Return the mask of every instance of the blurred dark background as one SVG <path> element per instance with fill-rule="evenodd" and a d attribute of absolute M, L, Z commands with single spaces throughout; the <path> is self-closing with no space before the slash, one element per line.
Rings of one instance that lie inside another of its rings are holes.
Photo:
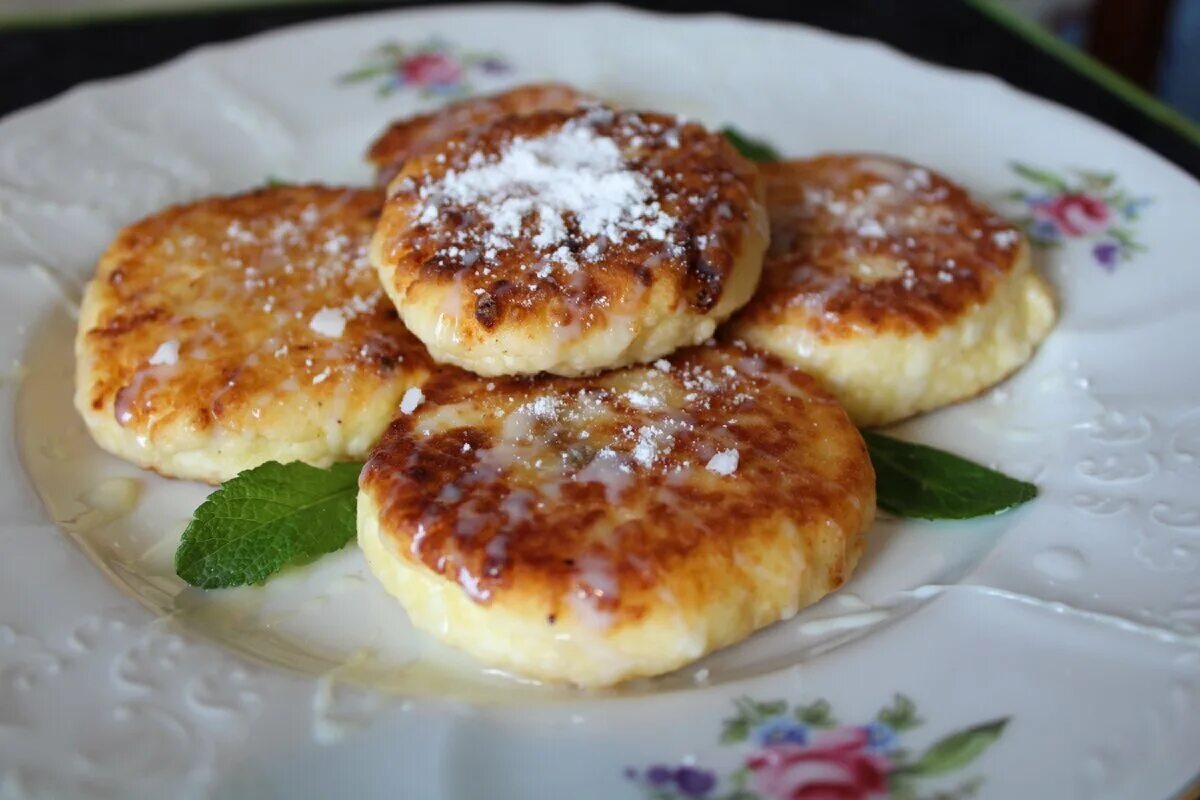
<path fill-rule="evenodd" d="M 1200 0 L 956 0 L 1035 24 L 1053 35 L 1056 41 L 1077 47 L 1191 119 L 1200 122 Z M 314 0 L 0 0 L 0 29 L 13 25 L 67 24 L 103 18 L 169 14 L 215 8 L 308 5 Z M 679 8 L 743 10 L 748 4 L 731 2 L 701 2 L 671 5 Z M 801 20 L 816 11 L 816 5 L 838 6 L 826 0 L 792 0 Z M 338 3 L 350 9 L 364 6 L 377 7 L 384 4 L 372 0 L 319 0 L 323 7 Z M 931 0 L 908 0 L 904 3 L 880 3 L 885 7 L 908 6 L 918 14 Z M 398 2 L 392 6 L 419 4 Z M 768 16 L 789 16 L 786 12 Z"/>
<path fill-rule="evenodd" d="M 1160 98 L 1194 120 L 1200 120 L 1200 0 L 998 0 L 1002 4 L 1044 25 L 1065 41 L 1082 48 L 1109 67 Z"/>

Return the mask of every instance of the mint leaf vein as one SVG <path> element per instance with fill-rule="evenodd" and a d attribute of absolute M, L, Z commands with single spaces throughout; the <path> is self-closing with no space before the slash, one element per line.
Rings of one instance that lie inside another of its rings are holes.
<path fill-rule="evenodd" d="M 184 534 L 175 559 L 176 573 L 191 585 L 207 589 L 259 583 L 291 562 L 307 561 L 342 547 L 355 536 L 355 507 L 361 463 L 338 464 L 327 470 L 296 462 L 286 464 L 267 462 L 223 483 L 195 512 Z"/>

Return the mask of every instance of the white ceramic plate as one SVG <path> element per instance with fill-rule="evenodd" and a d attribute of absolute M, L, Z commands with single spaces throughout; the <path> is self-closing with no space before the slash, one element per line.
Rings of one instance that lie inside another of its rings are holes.
<path fill-rule="evenodd" d="M 1193 234 L 1200 216 L 1200 185 L 1152 153 L 1094 122 L 985 78 L 929 67 L 877 46 L 796 27 L 719 17 L 669 18 L 612 9 L 460 8 L 364 16 L 306 26 L 198 52 L 139 76 L 86 87 L 0 122 L 0 415 L 0 797 L 575 798 L 875 798 L 890 787 L 897 798 L 1168 798 L 1192 777 L 1200 747 L 1200 385 L 1200 274 Z M 543 688 L 494 675 L 412 631 L 351 548 L 258 587 L 203 595 L 174 577 L 171 560 L 181 529 L 206 488 L 162 480 L 98 452 L 70 407 L 74 302 L 100 251 L 118 227 L 171 202 L 244 189 L 268 178 L 367 182 L 360 152 L 385 122 L 463 93 L 553 77 L 629 104 L 677 111 L 764 137 L 788 154 L 870 149 L 911 157 L 948 174 L 1028 224 L 1062 299 L 1062 322 L 1032 363 L 1007 383 L 972 402 L 924 417 L 902 432 L 1037 481 L 1043 496 L 1015 513 L 968 523 L 879 522 L 852 584 L 796 618 L 680 673 L 598 696 Z"/>

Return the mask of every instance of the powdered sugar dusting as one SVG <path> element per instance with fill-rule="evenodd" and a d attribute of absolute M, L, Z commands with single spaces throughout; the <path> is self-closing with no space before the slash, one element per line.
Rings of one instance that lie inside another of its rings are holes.
<path fill-rule="evenodd" d="M 311 318 L 309 326 L 312 330 L 328 338 L 340 338 L 344 332 L 346 321 L 345 316 L 341 310 L 336 308 L 323 307 Z"/>
<path fill-rule="evenodd" d="M 717 453 L 711 457 L 706 465 L 706 469 L 719 475 L 724 476 L 730 476 L 735 472 L 738 466 L 739 458 L 739 451 L 736 449 L 728 449 Z"/>
<path fill-rule="evenodd" d="M 465 251 L 484 254 L 484 261 L 515 246 L 528 226 L 530 242 L 570 274 L 580 266 L 568 245 L 573 234 L 620 243 L 631 237 L 667 241 L 677 222 L 655 199 L 651 179 L 630 166 L 613 137 L 600 134 L 591 115 L 571 118 L 557 128 L 537 137 L 515 137 L 494 156 L 472 153 L 464 169 L 447 171 L 441 179 L 420 187 L 416 221 L 427 225 L 438 219 L 447 205 L 472 210 L 485 224 L 476 241 L 461 241 L 443 249 L 443 256 L 458 257 Z M 603 247 L 588 247 L 580 256 L 593 261 L 602 254 Z"/>
<path fill-rule="evenodd" d="M 159 345 L 159 346 L 149 359 L 149 364 L 153 366 L 174 365 L 178 360 L 180 342 L 175 339 L 171 339 Z"/>
<path fill-rule="evenodd" d="M 403 396 L 400 405 L 400 411 L 404 414 L 412 414 L 424 401 L 425 397 L 423 391 L 418 387 L 409 387 Z"/>

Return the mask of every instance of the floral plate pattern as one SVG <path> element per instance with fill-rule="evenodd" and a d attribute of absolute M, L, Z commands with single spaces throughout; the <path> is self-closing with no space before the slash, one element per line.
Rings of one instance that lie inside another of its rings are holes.
<path fill-rule="evenodd" d="M 918 792 L 922 780 L 957 773 L 984 752 L 1002 733 L 1009 720 L 999 719 L 948 734 L 916 756 L 903 747 L 900 740 L 903 733 L 924 724 L 910 698 L 898 694 L 891 705 L 881 709 L 873 720 L 863 725 L 841 725 L 833 718 L 830 704 L 823 699 L 790 708 L 786 701 L 759 702 L 747 697 L 736 700 L 736 715 L 725 720 L 721 737 L 722 744 L 753 744 L 741 767 L 725 776 L 693 765 L 654 765 L 644 770 L 627 769 L 626 776 L 641 786 L 648 800 L 685 800 L 690 797 L 719 800 L 863 800 L 888 796 L 898 800 L 962 800 L 975 796 L 985 780 L 978 776 L 966 779 L 953 788 L 926 794 Z"/>
<path fill-rule="evenodd" d="M 85 88 L 0 121 L 0 363 L 0 465 L 11 480 L 0 482 L 0 797 L 459 798 L 790 798 L 1168 798 L 1193 776 L 1200 732 L 1200 415 L 1191 341 L 1200 324 L 1200 274 L 1192 267 L 1190 229 L 1200 214 L 1200 186 L 1170 164 L 1093 122 L 984 78 L 937 69 L 876 46 L 801 28 L 718 17 L 662 17 L 603 7 L 555 9 L 488 6 L 353 16 L 202 50 L 144 75 Z M 242 594 L 200 595 L 180 585 L 169 564 L 182 522 L 205 489 L 159 479 L 97 453 L 70 410 L 72 308 L 98 254 L 120 226 L 175 201 L 246 189 L 272 174 L 291 181 L 368 182 L 359 154 L 388 121 L 464 93 L 548 78 L 571 82 L 629 105 L 662 108 L 755 132 L 789 154 L 875 149 L 930 164 L 987 198 L 1011 198 L 1010 213 L 1026 222 L 1063 302 L 1060 326 L 1025 370 L 983 397 L 909 423 L 898 434 L 961 452 L 1038 483 L 1042 496 L 1023 511 L 993 519 L 943 524 L 880 520 L 853 581 L 834 597 L 686 671 L 604 696 L 555 691 L 474 672 L 410 630 L 352 549 Z M 111 481 L 131 489 L 132 505 L 111 502 Z M 1098 280 L 1094 265 L 1123 266 Z"/>
<path fill-rule="evenodd" d="M 1093 243 L 1090 252 L 1096 263 L 1109 272 L 1147 248 L 1137 240 L 1134 228 L 1144 208 L 1152 202 L 1150 198 L 1133 195 L 1117 183 L 1117 176 L 1113 173 L 1082 170 L 1075 170 L 1070 177 L 1064 177 L 1061 173 L 1015 162 L 1012 169 L 1036 188 L 1012 191 L 1010 198 L 1024 205 L 1027 214 L 1019 220 L 1033 241 L 1045 247 L 1056 247 L 1070 239 L 1082 239 Z"/>
<path fill-rule="evenodd" d="M 365 65 L 344 74 L 339 79 L 344 83 L 371 82 L 375 84 L 377 93 L 385 97 L 398 89 L 413 88 L 426 96 L 441 96 L 451 98 L 468 93 L 471 87 L 467 77 L 473 72 L 494 76 L 507 74 L 511 69 L 510 64 L 500 56 L 460 50 L 441 38 L 433 38 L 409 47 L 393 41 L 380 45 Z"/>

